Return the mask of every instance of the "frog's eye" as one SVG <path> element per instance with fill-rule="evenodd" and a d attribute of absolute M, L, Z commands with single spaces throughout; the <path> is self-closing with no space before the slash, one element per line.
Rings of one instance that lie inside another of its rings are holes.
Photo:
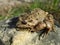
<path fill-rule="evenodd" d="M 32 22 L 34 20 L 29 20 L 29 22 Z"/>
<path fill-rule="evenodd" d="M 21 23 L 23 24 L 27 24 L 27 22 L 23 20 Z"/>

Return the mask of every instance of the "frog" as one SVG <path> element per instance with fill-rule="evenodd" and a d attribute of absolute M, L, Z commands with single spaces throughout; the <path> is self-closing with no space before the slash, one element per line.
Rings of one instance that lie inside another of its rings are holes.
<path fill-rule="evenodd" d="M 25 28 L 29 28 L 33 27 L 39 22 L 43 22 L 43 21 L 47 15 L 49 13 L 47 12 L 46 12 L 40 9 L 41 8 L 37 8 L 35 9 L 28 14 L 21 15 L 19 18 L 19 20 L 17 24 L 16 23 L 17 27 L 23 28 L 21 27 Z"/>
<path fill-rule="evenodd" d="M 43 10 L 39 8 L 35 8 L 37 9 L 33 9 L 30 13 L 26 13 L 20 16 L 18 21 L 16 25 L 19 29 L 19 30 L 22 29 L 31 29 L 28 31 L 33 32 L 37 32 L 42 31 L 41 36 L 42 34 L 47 35 L 50 31 L 54 31 L 54 20 L 52 15 L 50 14 L 47 13 L 49 12 L 46 12 Z"/>

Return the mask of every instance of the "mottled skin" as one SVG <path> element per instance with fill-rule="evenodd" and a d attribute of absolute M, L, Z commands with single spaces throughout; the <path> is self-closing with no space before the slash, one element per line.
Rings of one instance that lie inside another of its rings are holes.
<path fill-rule="evenodd" d="M 34 9 L 34 10 L 30 12 L 32 13 L 27 14 L 23 14 L 26 16 L 21 17 L 20 15 L 19 20 L 17 24 L 18 27 L 26 27 L 26 28 L 34 26 L 39 22 L 43 22 L 43 21 L 46 17 L 48 13 L 40 9 Z"/>
<path fill-rule="evenodd" d="M 47 33 L 50 31 L 54 31 L 54 20 L 52 15 L 50 13 L 45 20 L 46 26 L 47 30 L 48 29 Z"/>
<path fill-rule="evenodd" d="M 48 34 L 48 32 L 52 31 L 54 26 L 54 20 L 52 15 L 50 14 L 47 13 L 49 12 L 46 12 L 38 8 L 37 8 L 35 9 L 28 14 L 27 13 L 23 15 L 22 14 L 19 18 L 19 20 L 16 25 L 16 26 L 21 29 L 21 28 L 24 29 L 29 29 L 27 28 L 31 29 L 28 31 L 32 31 L 37 32 L 41 30 L 42 30 L 46 31 L 43 33 Z"/>
<path fill-rule="evenodd" d="M 39 22 L 35 27 L 36 30 L 41 31 L 39 30 L 44 30 L 44 33 L 47 34 L 49 33 L 47 32 L 54 31 L 54 20 L 52 15 L 50 14 L 48 15 L 47 16 L 44 20 L 43 22 Z"/>

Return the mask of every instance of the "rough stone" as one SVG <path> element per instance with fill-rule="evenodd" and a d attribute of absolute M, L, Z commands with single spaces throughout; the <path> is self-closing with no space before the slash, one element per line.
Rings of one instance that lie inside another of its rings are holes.
<path fill-rule="evenodd" d="M 31 33 L 27 31 L 17 31 L 15 30 L 17 29 L 13 28 L 6 27 L 6 30 L 5 27 L 1 27 L 0 25 L 0 44 L 3 45 L 60 45 L 60 27 L 56 26 L 55 27 L 55 31 L 57 32 L 50 32 L 46 37 L 39 40 L 39 35 L 38 34 L 40 33 L 33 32 L 35 33 Z M 5 26 L 4 22 L 2 25 L 4 24 Z M 5 21 L 1 21 L 3 22 Z"/>

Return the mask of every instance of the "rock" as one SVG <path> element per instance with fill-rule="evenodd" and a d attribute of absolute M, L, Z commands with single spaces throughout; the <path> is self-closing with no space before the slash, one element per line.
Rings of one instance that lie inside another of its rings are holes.
<path fill-rule="evenodd" d="M 48 36 L 44 38 L 43 37 L 40 41 L 38 38 L 39 38 L 37 33 L 30 33 L 26 31 L 23 31 L 19 32 L 14 36 L 12 45 L 59 45 L 60 43 L 60 38 L 58 34 L 58 32 L 60 31 L 56 30 L 56 32 L 50 32 Z M 60 29 L 60 28 L 55 28 L 58 29 Z"/>
<path fill-rule="evenodd" d="M 31 32 L 27 31 L 30 29 L 26 29 L 24 30 L 22 29 L 18 31 L 17 29 L 16 31 L 16 26 L 15 28 L 18 18 L 16 17 L 11 19 L 10 19 L 6 21 L 7 20 L 0 21 L 0 44 L 3 45 L 60 45 L 60 26 L 59 28 L 56 24 L 54 29 L 55 31 L 56 32 L 51 32 L 51 31 L 47 34 L 48 35 L 44 37 L 40 36 L 39 38 L 39 36 L 41 32 Z"/>
<path fill-rule="evenodd" d="M 14 28 L 12 28 L 6 27 L 6 30 L 5 27 L 2 27 L 0 25 L 0 44 L 3 45 L 60 45 L 60 28 L 56 26 L 55 27 L 56 32 L 49 32 L 49 33 L 46 37 L 39 40 L 39 33 L 33 32 L 35 33 L 33 33 L 26 31 L 18 31 Z M 3 22 L 5 22 L 2 24 L 6 25 L 4 23 L 6 22 L 2 21 Z"/>
<path fill-rule="evenodd" d="M 35 44 L 33 43 L 37 40 L 35 40 L 37 36 L 37 34 L 36 33 L 32 33 L 32 35 L 30 32 L 26 31 L 21 31 L 19 32 L 14 36 L 13 40 L 12 45 L 35 45 L 36 43 Z M 32 38 L 32 36 L 33 36 L 33 37 Z M 38 43 L 37 42 L 37 44 L 38 44 Z"/>
<path fill-rule="evenodd" d="M 0 29 L 0 39 L 4 45 L 10 45 L 10 41 L 14 34 L 15 34 L 16 30 L 14 29 L 9 29 L 7 26 L 9 24 L 5 25 L 7 24 L 3 21 L 1 22 L 4 24 L 1 24 Z M 6 26 L 2 26 L 3 25 L 4 25 Z"/>

